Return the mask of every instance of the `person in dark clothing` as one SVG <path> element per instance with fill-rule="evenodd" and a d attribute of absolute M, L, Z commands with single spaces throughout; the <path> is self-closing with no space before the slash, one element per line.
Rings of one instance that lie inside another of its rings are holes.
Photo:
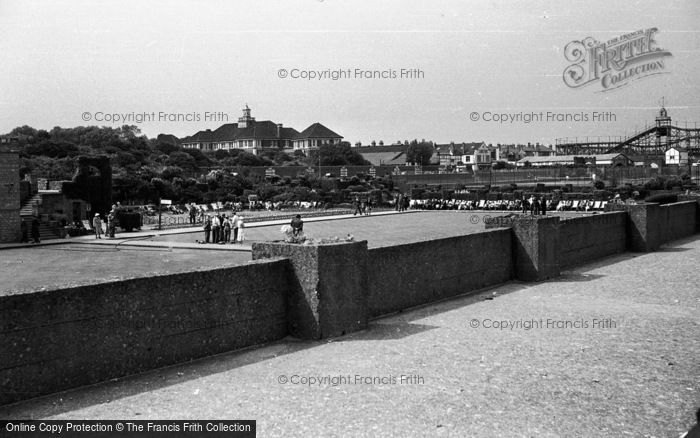
<path fill-rule="evenodd" d="M 531 206 L 531 214 L 534 215 L 538 215 L 540 208 L 540 202 L 538 198 L 534 198 L 534 200 Z"/>
<path fill-rule="evenodd" d="M 31 234 L 33 241 L 33 243 L 40 243 L 40 235 L 39 226 L 40 224 L 38 218 L 34 217 L 31 224 Z"/>
<path fill-rule="evenodd" d="M 191 204 L 188 211 L 189 213 L 189 222 L 190 224 L 194 224 L 196 223 L 196 219 L 197 211 L 193 203 L 192 206 Z"/>
<path fill-rule="evenodd" d="M 541 210 L 541 215 L 546 216 L 547 210 L 547 200 L 544 198 L 543 197 L 540 204 Z"/>
<path fill-rule="evenodd" d="M 296 217 L 292 220 L 290 225 L 291 225 L 293 231 L 293 235 L 296 236 L 300 235 L 303 231 L 303 222 L 300 215 L 296 215 Z"/>
<path fill-rule="evenodd" d="M 362 214 L 361 205 L 360 200 L 358 196 L 356 196 L 353 201 L 353 207 L 354 211 L 353 215 L 356 216 L 359 212 L 361 216 Z"/>

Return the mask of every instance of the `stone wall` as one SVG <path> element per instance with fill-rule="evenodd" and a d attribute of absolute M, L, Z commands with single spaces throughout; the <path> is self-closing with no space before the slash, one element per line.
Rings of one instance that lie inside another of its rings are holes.
<path fill-rule="evenodd" d="M 369 312 L 372 317 L 431 302 L 508 281 L 512 278 L 513 267 L 512 263 L 510 230 L 500 229 L 461 236 L 395 246 L 370 249 L 368 255 L 368 288 Z"/>
<path fill-rule="evenodd" d="M 560 220 L 559 230 L 560 266 L 564 268 L 584 263 L 611 255 L 624 252 L 626 248 L 626 227 L 627 215 L 623 212 L 613 212 L 601 214 L 568 218 Z"/>
<path fill-rule="evenodd" d="M 279 339 L 287 335 L 286 302 L 288 291 L 288 260 L 273 260 L 232 267 L 125 280 L 63 289 L 11 295 L 0 297 L 0 388 L 0 405 L 58 391 Z"/>
<path fill-rule="evenodd" d="M 18 242 L 21 237 L 20 200 L 19 157 L 17 153 L 7 152 L 0 152 L 0 243 Z"/>

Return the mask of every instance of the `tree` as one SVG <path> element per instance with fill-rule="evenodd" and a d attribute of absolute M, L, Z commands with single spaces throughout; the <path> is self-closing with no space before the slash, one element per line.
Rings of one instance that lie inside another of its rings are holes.
<path fill-rule="evenodd" d="M 343 143 L 344 144 L 324 145 L 320 146 L 317 150 L 312 150 L 307 161 L 308 165 L 318 165 L 320 156 L 320 165 L 325 166 L 354 165 L 372 165 L 369 161 L 365 160 L 361 154 L 355 150 L 351 148 L 349 144 Z"/>
<path fill-rule="evenodd" d="M 170 154 L 168 159 L 164 162 L 168 166 L 175 166 L 187 171 L 197 171 L 198 167 L 196 162 L 193 156 L 187 153 L 179 151 L 175 151 Z"/>
<path fill-rule="evenodd" d="M 174 144 L 168 142 L 160 141 L 156 141 L 155 144 L 154 148 L 160 151 L 164 154 L 168 155 L 175 151 L 178 151 L 182 149 L 178 146 Z"/>
<path fill-rule="evenodd" d="M 414 140 L 410 142 L 406 152 L 406 160 L 408 163 L 425 165 L 429 164 L 434 152 L 434 147 L 432 142 L 427 142 L 424 140 L 418 141 L 414 139 Z"/>

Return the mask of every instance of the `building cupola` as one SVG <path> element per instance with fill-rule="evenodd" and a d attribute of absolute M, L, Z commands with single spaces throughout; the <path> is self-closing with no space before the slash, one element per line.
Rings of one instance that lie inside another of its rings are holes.
<path fill-rule="evenodd" d="M 243 112 L 242 116 L 238 119 L 238 127 L 241 128 L 247 128 L 250 124 L 252 127 L 252 123 L 256 121 L 255 120 L 251 115 L 251 110 L 248 106 L 247 104 L 246 104 L 242 111 Z"/>

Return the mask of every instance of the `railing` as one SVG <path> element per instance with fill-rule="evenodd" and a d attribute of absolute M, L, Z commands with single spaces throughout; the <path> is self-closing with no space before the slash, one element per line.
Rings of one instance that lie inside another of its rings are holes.
<path fill-rule="evenodd" d="M 323 210 L 286 210 L 271 214 L 263 214 L 251 216 L 246 215 L 246 211 L 238 213 L 245 217 L 245 224 L 277 220 L 290 220 L 299 213 L 305 218 L 349 214 L 353 213 L 353 209 L 341 208 L 334 208 Z M 194 224 L 190 223 L 189 215 L 179 215 L 177 216 L 167 215 L 160 218 L 160 223 L 162 228 L 173 228 L 202 227 L 203 221 L 201 217 L 197 217 Z M 151 216 L 143 215 L 143 228 L 149 227 L 152 229 L 159 226 L 159 220 L 158 216 Z M 233 213 L 229 211 L 225 213 L 230 217 Z M 252 212 L 247 213 L 252 215 Z"/>

